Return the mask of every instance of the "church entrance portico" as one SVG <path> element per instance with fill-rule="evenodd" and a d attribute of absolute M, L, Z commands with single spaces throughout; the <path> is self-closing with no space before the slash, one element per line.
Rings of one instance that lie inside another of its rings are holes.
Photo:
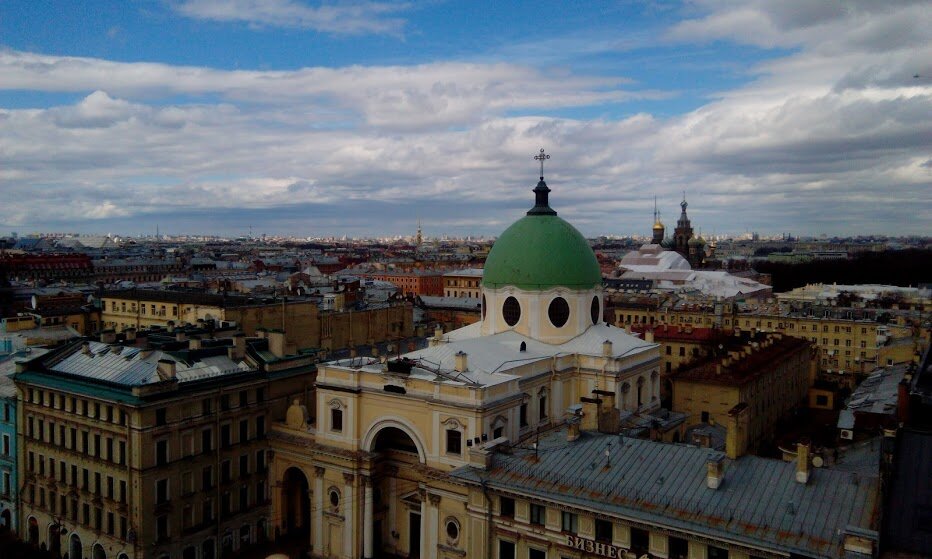
<path fill-rule="evenodd" d="M 424 462 L 424 448 L 413 429 L 396 421 L 374 426 L 366 440 L 367 448 L 373 457 L 371 476 L 365 479 L 363 515 L 364 532 L 363 537 L 363 557 L 369 559 L 380 557 L 398 557 L 423 558 L 424 540 L 421 523 L 424 506 L 421 466 Z M 375 534 L 377 528 L 381 533 Z"/>

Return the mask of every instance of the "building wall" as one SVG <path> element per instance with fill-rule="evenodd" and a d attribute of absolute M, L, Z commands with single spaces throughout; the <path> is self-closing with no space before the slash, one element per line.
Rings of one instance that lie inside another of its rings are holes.
<path fill-rule="evenodd" d="M 121 330 L 132 327 L 139 329 L 154 326 L 168 327 L 169 322 L 196 324 L 198 319 L 210 319 L 232 321 L 248 336 L 255 336 L 259 329 L 284 329 L 288 342 L 299 348 L 320 348 L 333 349 L 411 337 L 414 331 L 412 307 L 410 303 L 342 312 L 322 311 L 310 301 L 292 301 L 287 303 L 223 308 L 218 306 L 145 300 L 106 298 L 102 300 L 102 322 L 106 327 Z"/>
<path fill-rule="evenodd" d="M 6 527 L 13 530 L 18 530 L 17 500 L 18 488 L 17 465 L 17 443 L 16 420 L 17 415 L 16 396 L 0 398 L 0 524 L 7 522 Z"/>
<path fill-rule="evenodd" d="M 748 405 L 748 430 L 744 448 L 756 448 L 759 443 L 772 438 L 777 421 L 793 409 L 806 403 L 812 379 L 812 359 L 808 346 L 800 346 L 787 355 L 775 355 L 773 360 L 743 381 L 726 384 L 715 380 L 694 380 L 685 375 L 673 375 L 673 411 L 689 414 L 687 422 L 693 424 L 705 420 L 724 425 L 728 419 L 728 412 L 741 402 Z"/>
<path fill-rule="evenodd" d="M 75 534 L 83 544 L 84 557 L 91 557 L 94 544 L 101 543 L 106 557 L 115 559 L 123 554 L 130 559 L 186 556 L 185 550 L 197 549 L 196 559 L 209 559 L 203 547 L 213 545 L 215 559 L 226 546 L 230 551 L 269 537 L 266 431 L 277 413 L 283 413 L 289 399 L 304 394 L 314 380 L 308 375 L 294 375 L 270 381 L 254 376 L 242 381 L 217 384 L 205 390 L 185 391 L 149 404 L 126 404 L 132 397 L 107 398 L 73 394 L 31 386 L 23 387 L 20 468 L 25 473 L 23 506 L 19 527 L 28 536 L 32 518 L 38 527 L 38 543 L 54 548 L 50 527 L 61 521 L 67 532 L 61 537 L 62 551 L 67 551 L 67 543 Z M 159 503 L 157 492 L 163 482 L 168 500 Z M 168 461 L 159 464 L 159 451 L 164 442 Z M 164 517 L 168 537 L 160 537 L 159 527 Z M 224 445 L 224 426 L 229 426 L 229 445 Z M 204 468 L 209 468 L 210 484 L 204 486 Z M 241 421 L 246 428 L 245 439 L 241 439 Z M 210 432 L 206 448 L 203 432 Z M 66 511 L 62 512 L 62 495 Z"/>

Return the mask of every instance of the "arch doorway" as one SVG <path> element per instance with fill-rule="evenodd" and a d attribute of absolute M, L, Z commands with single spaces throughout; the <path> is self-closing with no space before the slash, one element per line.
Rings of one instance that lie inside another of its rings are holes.
<path fill-rule="evenodd" d="M 282 484 L 283 525 L 286 535 L 300 540 L 304 542 L 309 542 L 311 520 L 310 515 L 310 498 L 309 485 L 306 475 L 298 467 L 290 467 L 284 474 Z"/>
<path fill-rule="evenodd" d="M 364 447 L 377 456 L 372 479 L 372 489 L 363 500 L 365 515 L 370 515 L 373 523 L 365 528 L 372 531 L 368 537 L 372 542 L 375 557 L 385 552 L 412 558 L 424 556 L 420 547 L 422 502 L 423 494 L 420 488 L 423 478 L 416 465 L 425 462 L 426 454 L 420 439 L 413 427 L 396 420 L 385 420 L 371 429 L 364 440 Z"/>
<path fill-rule="evenodd" d="M 48 533 L 49 549 L 52 554 L 57 557 L 61 555 L 61 526 L 56 523 L 51 523 L 48 528 Z"/>
<path fill-rule="evenodd" d="M 79 536 L 73 533 L 69 540 L 69 559 L 83 559 L 83 548 L 82 543 Z"/>
<path fill-rule="evenodd" d="M 28 521 L 28 542 L 33 545 L 39 545 L 39 529 L 37 519 L 31 516 Z"/>
<path fill-rule="evenodd" d="M 9 509 L 4 509 L 0 514 L 0 529 L 7 530 L 11 528 L 12 524 L 12 518 L 11 513 Z"/>
<path fill-rule="evenodd" d="M 93 559 L 106 559 L 106 553 L 103 547 L 100 543 L 96 543 L 93 548 Z"/>

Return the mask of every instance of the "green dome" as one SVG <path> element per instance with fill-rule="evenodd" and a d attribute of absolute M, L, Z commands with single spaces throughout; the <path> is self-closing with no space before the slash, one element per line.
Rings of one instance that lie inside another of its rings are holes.
<path fill-rule="evenodd" d="M 589 244 L 579 231 L 566 221 L 558 217 L 551 211 L 553 215 L 530 214 L 517 221 L 504 231 L 494 244 L 486 260 L 483 277 L 483 285 L 492 288 L 511 286 L 523 289 L 547 289 L 558 286 L 576 289 L 589 289 L 602 283 L 600 267 Z"/>

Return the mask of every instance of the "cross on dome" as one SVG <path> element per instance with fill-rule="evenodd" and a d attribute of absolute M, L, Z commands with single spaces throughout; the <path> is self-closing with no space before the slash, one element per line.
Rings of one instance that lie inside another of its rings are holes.
<path fill-rule="evenodd" d="M 534 156 L 534 159 L 540 161 L 540 180 L 544 180 L 544 175 L 543 168 L 545 160 L 550 159 L 551 156 L 549 154 L 545 154 L 544 148 L 541 148 L 539 154 Z"/>

